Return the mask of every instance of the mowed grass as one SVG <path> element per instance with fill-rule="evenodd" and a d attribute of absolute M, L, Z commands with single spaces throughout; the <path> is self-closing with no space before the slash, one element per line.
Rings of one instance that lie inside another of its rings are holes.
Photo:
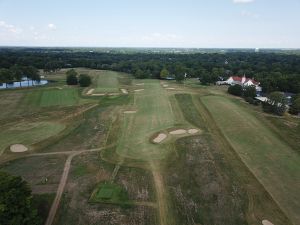
<path fill-rule="evenodd" d="M 120 73 L 112 71 L 94 71 L 90 72 L 92 73 L 94 78 L 93 81 L 94 85 L 93 85 L 95 90 L 94 91 L 93 93 L 115 93 L 119 92 L 119 83 L 118 78 L 120 75 Z"/>
<path fill-rule="evenodd" d="M 126 191 L 119 185 L 114 183 L 108 182 L 107 183 L 103 183 L 99 184 L 92 194 L 90 201 L 94 203 L 104 203 L 119 204 L 123 205 L 124 204 L 129 204 L 128 195 Z"/>
<path fill-rule="evenodd" d="M 11 127 L 7 127 L 3 128 L 0 132 L 0 156 L 6 148 L 13 144 L 22 144 L 30 148 L 32 145 L 47 139 L 48 138 L 61 132 L 65 127 L 65 125 L 59 123 L 49 122 L 34 122 L 32 123 L 20 123 Z"/>
<path fill-rule="evenodd" d="M 35 107 L 41 107 L 60 106 L 71 106 L 86 102 L 89 100 L 81 99 L 80 98 L 77 88 L 70 88 L 58 89 L 54 88 L 52 89 L 45 89 L 33 90 L 28 92 L 23 100 L 23 104 Z"/>
<path fill-rule="evenodd" d="M 236 103 L 224 97 L 216 96 L 208 96 L 200 98 L 210 112 L 216 123 L 221 130 L 223 134 L 239 155 L 242 160 L 255 175 L 291 220 L 296 224 L 300 221 L 300 156 L 285 142 L 278 136 L 257 117 Z"/>
<path fill-rule="evenodd" d="M 174 126 L 175 121 L 170 102 L 166 90 L 163 89 L 158 80 L 144 80 L 144 86 L 136 89 L 145 89 L 142 91 L 135 93 L 134 98 L 133 108 L 138 111 L 134 114 L 123 114 L 123 124 L 121 130 L 121 135 L 119 138 L 117 149 L 117 153 L 125 157 L 144 160 L 161 159 L 166 155 L 167 151 L 160 145 L 151 144 L 151 138 L 156 133 L 160 131 Z"/>

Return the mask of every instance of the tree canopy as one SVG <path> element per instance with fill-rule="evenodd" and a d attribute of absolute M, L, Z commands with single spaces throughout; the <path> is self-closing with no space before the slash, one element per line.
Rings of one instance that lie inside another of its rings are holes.
<path fill-rule="evenodd" d="M 40 220 L 37 216 L 37 211 L 33 208 L 32 204 L 32 200 L 31 191 L 28 185 L 21 177 L 9 175 L 9 174 L 0 170 L 0 224 L 19 225 L 36 225 L 40 224 Z"/>

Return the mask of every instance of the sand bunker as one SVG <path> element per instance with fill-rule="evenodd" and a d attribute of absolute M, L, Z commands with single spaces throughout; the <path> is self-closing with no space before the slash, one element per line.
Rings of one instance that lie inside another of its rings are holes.
<path fill-rule="evenodd" d="M 189 129 L 188 132 L 190 134 L 195 134 L 199 132 L 199 130 L 197 129 Z"/>
<path fill-rule="evenodd" d="M 122 93 L 124 94 L 128 94 L 128 91 L 125 89 L 121 89 Z"/>
<path fill-rule="evenodd" d="M 179 129 L 177 130 L 176 130 L 169 132 L 170 134 L 174 135 L 178 135 L 187 133 L 187 131 L 183 129 Z"/>
<path fill-rule="evenodd" d="M 157 137 L 153 139 L 154 144 L 155 143 L 159 143 L 163 141 L 167 136 L 166 134 L 162 133 L 160 133 Z"/>
<path fill-rule="evenodd" d="M 87 93 L 87 95 L 91 95 L 93 93 L 94 89 L 90 89 Z"/>
<path fill-rule="evenodd" d="M 136 92 L 144 91 L 144 89 L 135 89 L 137 90 L 133 90 Z"/>
<path fill-rule="evenodd" d="M 14 144 L 10 146 L 10 151 L 16 153 L 18 153 L 28 151 L 28 148 L 25 146 L 21 144 Z"/>
<path fill-rule="evenodd" d="M 164 84 L 163 87 L 168 87 L 168 85 Z"/>
<path fill-rule="evenodd" d="M 118 93 L 109 93 L 108 96 L 118 96 L 120 94 Z"/>
<path fill-rule="evenodd" d="M 124 114 L 133 114 L 137 112 L 138 111 L 124 111 Z"/>
<path fill-rule="evenodd" d="M 168 90 L 175 90 L 175 88 L 165 88 Z"/>
<path fill-rule="evenodd" d="M 137 83 L 136 85 L 140 86 L 145 84 L 143 83 Z"/>
<path fill-rule="evenodd" d="M 92 94 L 92 96 L 105 96 L 107 94 L 105 93 L 102 93 L 98 94 Z"/>
<path fill-rule="evenodd" d="M 264 225 L 274 225 L 274 224 L 267 220 L 263 220 L 262 223 Z"/>

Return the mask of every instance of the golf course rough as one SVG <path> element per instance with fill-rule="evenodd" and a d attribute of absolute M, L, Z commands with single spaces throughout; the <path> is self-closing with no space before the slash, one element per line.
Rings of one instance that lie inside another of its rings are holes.
<path fill-rule="evenodd" d="M 217 96 L 209 96 L 200 98 L 209 111 L 225 137 L 239 155 L 242 160 L 266 189 L 281 208 L 296 225 L 300 220 L 300 196 L 299 192 L 300 188 L 300 157 L 287 143 L 282 140 L 256 116 L 247 111 L 242 107 L 228 98 Z"/>

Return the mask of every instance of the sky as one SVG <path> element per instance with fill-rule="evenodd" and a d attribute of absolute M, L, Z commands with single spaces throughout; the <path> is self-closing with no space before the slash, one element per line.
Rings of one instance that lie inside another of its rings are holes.
<path fill-rule="evenodd" d="M 300 0 L 104 0 L 0 0 L 0 46 L 42 46 L 83 47 L 171 47 L 194 48 L 300 48 Z"/>

